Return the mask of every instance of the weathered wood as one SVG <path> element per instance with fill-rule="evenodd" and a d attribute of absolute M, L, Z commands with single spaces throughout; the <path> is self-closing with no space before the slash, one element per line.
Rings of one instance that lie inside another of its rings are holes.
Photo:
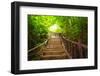
<path fill-rule="evenodd" d="M 33 58 L 31 57 L 34 56 L 32 57 L 37 56 L 39 57 L 39 60 L 50 60 L 61 59 L 65 59 L 80 58 L 86 58 L 87 56 L 87 46 L 78 42 L 77 42 L 67 39 L 63 36 L 60 35 L 62 34 L 52 34 L 56 36 L 49 36 L 49 39 L 44 42 L 41 44 L 29 50 L 28 49 L 28 54 L 29 58 Z"/>
<path fill-rule="evenodd" d="M 65 40 L 77 45 L 79 45 L 79 44 L 80 43 L 67 39 L 64 37 L 63 37 Z M 81 44 L 80 45 L 81 46 L 84 48 L 88 48 L 87 45 Z"/>
<path fill-rule="evenodd" d="M 42 46 L 47 43 L 48 40 L 45 41 L 39 45 L 27 51 L 30 52 Z"/>
<path fill-rule="evenodd" d="M 71 58 L 70 54 L 67 52 L 64 46 L 62 39 L 59 34 L 52 34 L 56 36 L 54 37 L 55 36 L 51 36 L 46 47 L 45 46 L 43 50 L 42 48 L 41 54 L 42 52 L 41 57 L 41 59 L 45 60 L 45 59 L 49 60 L 47 59 L 65 59 L 69 58 L 67 59 Z"/>
<path fill-rule="evenodd" d="M 67 39 L 63 36 L 62 37 L 63 41 L 64 39 L 65 46 L 67 46 L 67 49 L 70 54 L 71 56 L 72 54 L 72 58 L 86 58 L 87 56 L 87 46 L 83 44 L 82 44 L 79 42 L 77 42 Z M 66 45 L 66 44 L 67 44 L 68 45 Z"/>

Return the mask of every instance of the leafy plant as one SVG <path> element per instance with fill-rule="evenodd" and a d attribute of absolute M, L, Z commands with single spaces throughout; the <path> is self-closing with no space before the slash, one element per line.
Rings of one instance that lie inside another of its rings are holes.
<path fill-rule="evenodd" d="M 36 15 L 29 15 L 27 16 L 28 22 L 28 49 L 30 49 L 45 41 L 48 37 L 48 33 L 51 32 L 60 33 L 67 38 L 71 40 L 78 41 L 79 39 L 82 43 L 87 44 L 87 31 L 88 19 L 87 17 L 67 16 L 52 16 Z"/>

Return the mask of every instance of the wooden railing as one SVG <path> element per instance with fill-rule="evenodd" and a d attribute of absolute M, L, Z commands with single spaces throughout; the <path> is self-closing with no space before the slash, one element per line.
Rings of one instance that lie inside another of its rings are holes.
<path fill-rule="evenodd" d="M 40 52 L 42 47 L 43 47 L 47 44 L 48 40 L 49 39 L 46 40 L 42 43 L 35 47 L 29 50 L 28 51 L 28 60 L 38 60 L 40 59 L 39 51 Z M 33 58 L 34 58 L 35 59 L 33 59 Z"/>
<path fill-rule="evenodd" d="M 68 39 L 67 39 L 64 37 L 62 37 L 64 44 L 66 49 L 70 55 L 70 57 L 71 55 L 73 59 L 76 58 L 87 58 L 88 54 L 87 48 L 88 49 L 86 45 L 78 43 L 79 42 L 72 41 Z"/>

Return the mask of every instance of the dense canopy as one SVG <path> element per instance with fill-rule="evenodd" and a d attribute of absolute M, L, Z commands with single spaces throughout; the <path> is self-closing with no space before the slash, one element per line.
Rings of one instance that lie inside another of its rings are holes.
<path fill-rule="evenodd" d="M 66 38 L 77 42 L 78 41 L 82 41 L 80 42 L 87 45 L 87 34 L 88 30 L 87 32 L 88 19 L 87 17 L 71 16 L 53 16 L 37 15 L 28 15 L 28 49 L 30 49 L 45 41 L 48 37 L 48 34 L 51 32 L 60 33 Z"/>

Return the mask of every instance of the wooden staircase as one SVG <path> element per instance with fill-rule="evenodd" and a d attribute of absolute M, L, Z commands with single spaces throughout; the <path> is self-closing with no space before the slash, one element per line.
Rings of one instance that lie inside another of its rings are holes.
<path fill-rule="evenodd" d="M 48 42 L 47 46 L 46 46 L 42 48 L 40 56 L 42 60 L 49 60 L 62 59 L 67 59 L 68 57 L 65 51 L 66 51 L 63 46 L 62 43 L 63 45 L 62 39 L 58 36 L 54 37 L 56 38 L 50 38 Z"/>

